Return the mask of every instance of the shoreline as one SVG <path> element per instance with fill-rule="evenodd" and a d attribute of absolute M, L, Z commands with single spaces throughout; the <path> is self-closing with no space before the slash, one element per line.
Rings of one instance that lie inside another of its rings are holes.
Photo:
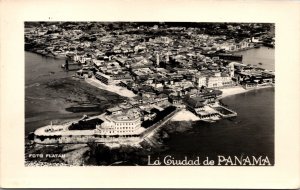
<path fill-rule="evenodd" d="M 110 92 L 115 93 L 123 97 L 130 98 L 136 97 L 136 94 L 126 88 L 114 85 L 106 85 L 98 80 L 94 78 L 87 78 L 83 80 L 81 80 L 81 81 L 102 90 L 105 90 Z M 254 90 L 258 90 L 260 89 L 274 87 L 272 86 L 263 86 L 251 89 L 244 89 L 241 85 L 229 88 L 219 89 L 222 91 L 222 95 L 217 99 L 222 99 L 233 95 L 245 93 Z M 170 120 L 173 121 L 198 121 L 201 119 L 191 112 L 187 110 L 183 110 L 179 112 Z M 44 57 L 52 57 L 50 56 L 49 56 L 30 51 L 27 51 Z M 66 112 L 66 109 L 62 111 Z M 72 76 L 71 79 L 73 79 Z"/>
<path fill-rule="evenodd" d="M 238 86 L 230 88 L 220 89 L 222 92 L 222 94 L 220 98 L 218 99 L 223 99 L 223 98 L 235 95 L 244 93 L 249 92 L 254 90 L 258 90 L 268 88 L 274 88 L 274 86 L 268 85 L 267 86 L 263 86 L 249 89 L 246 89 L 241 86 Z"/>
<path fill-rule="evenodd" d="M 182 110 L 175 114 L 173 118 L 172 117 L 171 121 L 200 121 L 200 118 L 190 111 L 185 109 Z"/>
<path fill-rule="evenodd" d="M 60 60 L 63 60 L 74 61 L 67 56 L 63 56 L 57 55 L 59 56 L 49 53 L 42 53 L 35 51 L 37 50 L 31 49 L 26 49 L 25 52 L 29 52 L 32 53 L 48 58 L 52 58 Z"/>
<path fill-rule="evenodd" d="M 132 98 L 138 96 L 135 94 L 131 91 L 123 87 L 121 87 L 114 85 L 106 85 L 103 83 L 102 83 L 94 78 L 90 79 L 90 78 L 86 79 L 84 81 L 89 84 L 100 89 L 109 91 L 117 94 L 123 97 Z M 258 87 L 251 89 L 244 89 L 244 88 L 240 86 L 237 86 L 235 87 L 220 89 L 223 92 L 220 98 L 218 99 L 222 99 L 226 97 L 234 95 L 248 92 L 252 90 L 254 90 L 272 87 L 274 86 L 266 86 Z M 25 50 L 27 51 L 44 57 L 48 57 L 60 60 L 69 60 L 68 57 L 56 57 L 49 54 L 44 55 L 46 54 L 39 53 L 35 51 Z M 234 53 L 246 51 L 250 49 L 254 49 L 254 47 L 252 48 L 247 49 L 231 52 Z"/>
<path fill-rule="evenodd" d="M 259 48 L 255 48 L 254 46 L 252 47 L 250 47 L 243 49 L 232 51 L 227 52 L 230 53 L 235 54 L 238 53 L 243 52 L 249 50 L 262 48 L 260 47 L 263 47 L 275 49 L 275 47 L 270 47 L 262 45 L 260 45 Z"/>
<path fill-rule="evenodd" d="M 220 89 L 222 92 L 222 94 L 220 98 L 218 99 L 222 99 L 226 97 L 233 96 L 233 95 L 245 93 L 250 91 L 252 89 L 246 89 L 241 86 L 235 86 L 235 87 Z"/>
<path fill-rule="evenodd" d="M 137 96 L 136 94 L 135 94 L 131 91 L 126 88 L 120 86 L 112 85 L 107 85 L 98 80 L 94 78 L 87 78 L 83 80 L 89 84 L 100 89 L 109 91 L 113 93 L 115 93 L 123 97 L 129 98 L 133 98 Z"/>
<path fill-rule="evenodd" d="M 230 88 L 222 89 L 221 90 L 224 94 L 223 93 L 219 99 L 220 100 L 224 98 L 229 97 L 234 95 L 246 93 L 254 90 L 258 90 L 267 88 L 271 88 L 274 86 L 264 86 L 251 89 L 245 89 L 241 86 L 238 86 Z M 187 121 L 200 121 L 200 118 L 190 111 L 185 109 L 183 109 L 174 115 L 174 117 L 170 120 L 173 121 L 180 121 L 178 122 Z"/>

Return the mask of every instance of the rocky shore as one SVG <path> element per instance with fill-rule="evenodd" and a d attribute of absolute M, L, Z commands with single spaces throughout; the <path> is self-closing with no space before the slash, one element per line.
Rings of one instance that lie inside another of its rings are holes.
<path fill-rule="evenodd" d="M 119 95 L 93 86 L 82 80 L 78 79 L 72 77 L 72 72 L 66 72 L 61 69 L 59 64 L 64 61 L 60 60 L 56 60 L 42 56 L 26 52 L 26 66 L 25 71 L 32 74 L 27 74 L 25 82 L 25 135 L 40 127 L 47 125 L 51 122 L 55 124 L 67 122 L 76 119 L 81 118 L 83 114 L 90 115 L 94 115 L 99 114 L 112 105 L 117 104 L 127 99 Z M 44 62 L 44 65 L 39 63 Z"/>

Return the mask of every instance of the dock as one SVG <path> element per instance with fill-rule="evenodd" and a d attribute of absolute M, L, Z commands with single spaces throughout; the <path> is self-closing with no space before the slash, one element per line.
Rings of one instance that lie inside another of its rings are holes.
<path fill-rule="evenodd" d="M 219 107 L 214 107 L 214 108 L 222 118 L 228 118 L 237 116 L 237 112 L 233 111 L 233 110 L 221 105 L 217 106 Z"/>

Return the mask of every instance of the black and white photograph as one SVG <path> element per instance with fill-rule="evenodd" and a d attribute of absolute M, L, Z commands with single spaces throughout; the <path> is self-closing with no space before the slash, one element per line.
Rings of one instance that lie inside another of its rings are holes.
<path fill-rule="evenodd" d="M 42 1 L 34 0 L 0 0 L 0 184 L 0 188 L 122 188 L 255 189 L 300 189 L 300 119 L 300 1 L 252 0 L 207 0 L 84 0 L 46 0 Z"/>
<path fill-rule="evenodd" d="M 274 103 L 275 81 L 275 23 L 165 22 L 24 22 L 25 76 L 25 166 L 32 166 L 249 166 L 273 166 L 276 162 L 274 156 Z"/>

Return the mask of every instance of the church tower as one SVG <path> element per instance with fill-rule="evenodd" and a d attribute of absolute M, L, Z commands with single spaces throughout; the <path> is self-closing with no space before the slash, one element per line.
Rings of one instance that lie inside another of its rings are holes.
<path fill-rule="evenodd" d="M 159 54 L 156 54 L 156 63 L 158 67 L 160 62 L 159 55 Z"/>

